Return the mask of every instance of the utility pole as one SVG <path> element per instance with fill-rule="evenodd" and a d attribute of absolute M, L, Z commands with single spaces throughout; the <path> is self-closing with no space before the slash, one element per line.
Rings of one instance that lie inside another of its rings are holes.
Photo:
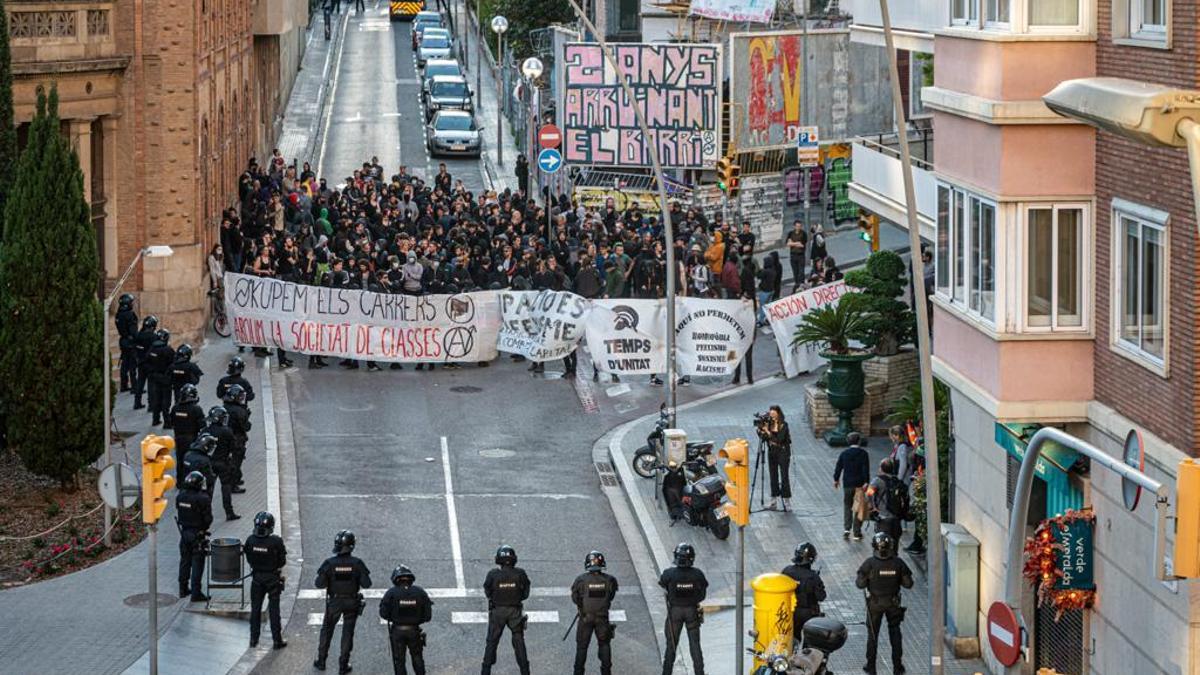
<path fill-rule="evenodd" d="M 915 297 L 924 437 L 926 453 L 927 537 L 927 564 L 929 572 L 929 588 L 931 621 L 930 642 L 930 674 L 942 675 L 945 633 L 943 547 L 941 536 L 941 504 L 936 410 L 931 360 L 931 337 L 928 316 L 928 299 L 924 292 L 924 262 L 921 255 L 920 236 L 910 151 L 907 135 L 907 120 L 901 95 L 896 51 L 887 0 L 880 0 L 881 17 L 888 56 L 893 104 L 900 144 L 902 173 L 905 196 Z"/>
<path fill-rule="evenodd" d="M 802 17 L 802 87 L 799 114 L 802 127 L 809 124 L 808 116 L 809 110 L 809 91 L 808 87 L 809 77 L 808 45 L 809 33 L 809 19 L 808 15 L 811 0 L 804 0 L 804 11 Z M 803 170 L 804 222 L 804 227 L 811 229 L 811 191 L 810 168 L 806 165 Z M 801 280 L 793 279 L 793 285 L 797 284 Z"/>

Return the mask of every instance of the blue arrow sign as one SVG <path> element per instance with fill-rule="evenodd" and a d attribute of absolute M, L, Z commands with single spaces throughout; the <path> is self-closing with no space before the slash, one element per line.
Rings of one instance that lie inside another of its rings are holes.
<path fill-rule="evenodd" d="M 537 159 L 538 166 L 543 172 L 552 174 L 558 171 L 562 165 L 562 154 L 556 149 L 549 148 L 541 150 Z"/>

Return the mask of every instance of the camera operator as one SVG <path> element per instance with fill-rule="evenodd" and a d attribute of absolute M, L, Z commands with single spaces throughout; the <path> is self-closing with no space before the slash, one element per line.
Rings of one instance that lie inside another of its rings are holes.
<path fill-rule="evenodd" d="M 771 501 L 766 508 L 770 510 L 779 510 L 780 506 L 779 501 L 782 500 L 782 510 L 787 511 L 789 507 L 788 501 L 791 497 L 791 490 L 788 472 L 790 463 L 791 441 L 789 428 L 781 408 L 777 405 L 772 405 L 766 414 L 755 414 L 755 425 L 759 438 L 767 444 L 768 456 L 768 472 L 770 477 Z"/>

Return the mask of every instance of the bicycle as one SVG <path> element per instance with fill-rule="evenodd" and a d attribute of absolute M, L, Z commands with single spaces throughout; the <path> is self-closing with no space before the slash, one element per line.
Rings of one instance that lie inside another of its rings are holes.
<path fill-rule="evenodd" d="M 207 294 L 210 299 L 210 305 L 212 316 L 212 327 L 215 333 L 221 337 L 225 338 L 229 337 L 232 333 L 225 307 L 223 289 L 222 287 L 218 287 L 209 290 Z"/>

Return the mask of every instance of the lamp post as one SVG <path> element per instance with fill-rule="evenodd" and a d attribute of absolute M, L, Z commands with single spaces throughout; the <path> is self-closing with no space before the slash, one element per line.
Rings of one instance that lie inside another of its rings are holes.
<path fill-rule="evenodd" d="M 497 94 L 497 150 L 497 166 L 503 166 L 503 150 L 502 142 L 503 114 L 502 103 L 505 93 L 502 86 L 503 72 L 503 35 L 508 29 L 508 20 L 502 15 L 496 15 L 491 22 L 491 28 L 497 35 L 497 83 L 498 87 Z"/>
<path fill-rule="evenodd" d="M 522 64 L 521 70 L 527 82 L 530 98 L 530 117 L 532 114 L 532 101 L 538 94 L 536 81 L 544 72 L 544 64 L 538 57 L 529 57 Z M 546 231 L 547 243 L 553 241 L 551 206 L 549 183 L 552 177 L 546 176 L 547 187 L 545 203 L 546 213 Z M 530 126 L 533 134 L 537 134 L 538 120 L 527 119 L 526 123 Z M 527 152 L 531 153 L 535 146 L 531 144 Z"/>
<path fill-rule="evenodd" d="M 108 319 L 112 304 L 124 284 L 143 257 L 151 258 L 170 257 L 174 253 L 170 246 L 154 245 L 141 248 L 103 302 L 103 344 L 102 357 L 103 401 L 104 411 L 102 435 L 105 461 L 105 466 L 112 464 L 111 451 L 111 361 Z M 106 504 L 104 508 L 104 541 L 106 546 L 111 546 L 111 534 L 114 511 Z M 119 471 L 114 474 L 116 478 L 116 489 L 119 505 L 123 487 L 120 483 L 121 475 Z"/>

